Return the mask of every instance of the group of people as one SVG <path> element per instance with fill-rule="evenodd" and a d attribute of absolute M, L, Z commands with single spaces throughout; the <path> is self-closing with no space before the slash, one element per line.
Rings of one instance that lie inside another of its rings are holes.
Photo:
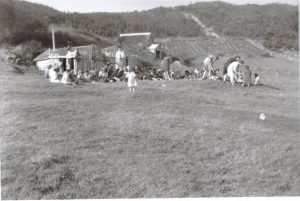
<path fill-rule="evenodd" d="M 175 74 L 170 68 L 170 62 L 169 58 L 166 58 L 161 61 L 160 69 L 156 70 L 156 68 L 140 68 L 129 66 L 123 67 L 121 68 L 113 64 L 109 64 L 101 69 L 99 72 L 86 70 L 84 71 L 80 71 L 76 74 L 72 69 L 64 69 L 61 65 L 61 63 L 56 63 L 48 68 L 45 75 L 48 77 L 51 83 L 59 83 L 71 85 L 74 84 L 79 84 L 83 82 L 113 82 L 124 81 L 128 82 L 128 85 L 130 92 L 134 92 L 137 85 L 137 79 L 147 80 L 162 80 L 162 86 L 165 86 L 166 81 L 173 79 L 199 79 L 203 80 L 207 78 L 213 80 L 221 80 L 225 83 L 228 78 L 234 87 L 238 83 L 242 83 L 242 87 L 251 85 L 251 81 L 252 73 L 248 64 L 244 66 L 244 61 L 241 60 L 240 56 L 229 58 L 225 63 L 223 69 L 223 78 L 219 69 L 214 70 L 213 65 L 219 58 L 218 56 L 210 55 L 203 60 L 203 71 L 196 67 L 193 71 L 186 70 L 183 75 L 177 76 Z M 256 72 L 254 75 L 255 79 L 255 85 L 259 84 L 260 78 Z M 243 71 L 240 70 L 243 65 L 244 67 Z"/>
<path fill-rule="evenodd" d="M 71 69 L 64 69 L 59 62 L 49 66 L 45 73 L 45 77 L 48 78 L 51 83 L 59 83 L 69 85 L 75 84 L 79 84 L 85 82 L 111 82 L 124 81 L 128 81 L 128 85 L 130 89 L 130 91 L 134 92 L 137 85 L 136 81 L 137 77 L 136 72 L 137 72 L 137 68 L 127 66 L 125 69 L 115 69 L 113 65 L 108 65 L 107 67 L 103 67 L 99 72 L 86 70 L 87 71 L 83 71 L 79 70 L 77 74 Z"/>
<path fill-rule="evenodd" d="M 240 56 L 235 56 L 237 57 L 229 58 L 225 63 L 223 69 L 223 82 L 225 83 L 228 77 L 233 86 L 236 86 L 237 83 L 242 83 L 242 87 L 247 86 L 249 87 L 251 85 L 251 81 L 252 73 L 250 69 L 249 65 L 244 65 L 244 61 L 242 60 L 241 60 Z M 204 80 L 207 76 L 209 80 L 210 79 L 219 79 L 222 77 L 218 76 L 220 75 L 216 76 L 216 72 L 219 73 L 219 68 L 215 71 L 213 67 L 214 63 L 220 58 L 218 56 L 210 55 L 204 59 L 203 64 L 203 68 L 204 74 L 203 72 L 202 80 Z M 255 85 L 259 84 L 260 80 L 258 73 L 255 73 L 254 76 L 255 81 Z M 244 66 L 244 70 L 242 72 L 241 69 L 242 66 Z"/>

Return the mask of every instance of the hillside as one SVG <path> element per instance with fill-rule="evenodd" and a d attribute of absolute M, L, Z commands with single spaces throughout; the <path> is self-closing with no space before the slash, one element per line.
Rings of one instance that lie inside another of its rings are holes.
<path fill-rule="evenodd" d="M 0 37 L 0 41 L 4 41 L 15 46 L 29 40 L 36 40 L 41 42 L 43 47 L 47 47 L 51 46 L 51 36 L 49 33 L 49 27 L 59 27 L 57 46 L 76 45 L 91 43 L 97 44 L 104 47 L 109 45 L 114 42 L 119 33 L 128 32 L 140 32 L 151 31 L 154 37 L 164 38 L 171 37 L 202 37 L 206 39 L 205 32 L 192 20 L 185 17 L 183 12 L 192 14 L 196 16 L 205 24 L 219 35 L 229 37 L 246 37 L 261 41 L 265 47 L 275 50 L 281 49 L 298 50 L 298 11 L 296 6 L 285 5 L 281 4 L 257 5 L 248 4 L 240 6 L 219 2 L 197 3 L 186 6 L 180 6 L 173 8 L 167 8 L 161 7 L 145 11 L 138 12 L 116 13 L 67 13 L 61 12 L 49 7 L 24 1 L 12 0 L 1 0 L 0 5 L 0 24 L 3 28 Z"/>
<path fill-rule="evenodd" d="M 172 55 L 179 58 L 182 60 L 188 59 L 192 60 L 197 59 L 201 59 L 201 63 L 205 57 L 210 54 L 219 55 L 221 56 L 233 54 L 241 54 L 250 56 L 257 55 L 262 55 L 268 53 L 261 48 L 256 47 L 250 40 L 242 37 L 225 37 L 223 38 L 206 38 L 208 39 L 200 38 L 170 38 L 166 40 L 164 39 L 158 39 L 155 41 L 162 43 L 164 49 Z"/>
<path fill-rule="evenodd" d="M 199 18 L 205 24 L 212 28 L 218 34 L 232 37 L 233 36 L 242 36 L 263 41 L 262 42 L 265 47 L 275 50 L 282 48 L 293 50 L 298 50 L 298 7 L 285 4 L 279 4 L 257 5 L 253 4 L 243 5 L 239 5 L 239 6 L 221 2 L 201 2 L 203 3 L 198 3 L 187 6 L 182 6 L 175 8 L 180 11 L 193 14 Z"/>
<path fill-rule="evenodd" d="M 31 3 L 25 1 L 11 0 L 1 0 L 0 5 L 0 27 L 4 30 L 0 34 L 0 43 L 7 43 L 14 46 L 24 43 L 24 42 L 34 40 L 40 42 L 42 47 L 47 48 L 52 46 L 50 28 L 55 27 L 57 32 L 56 33 L 56 41 L 57 47 L 61 47 L 71 45 L 77 45 L 96 44 L 101 47 L 105 47 L 111 45 L 113 41 L 105 39 L 93 33 L 85 33 L 81 30 L 70 27 L 62 26 L 64 27 L 57 27 L 57 25 L 51 23 L 51 19 L 56 16 L 59 16 L 62 12 L 58 11 L 54 9 L 43 5 Z"/>

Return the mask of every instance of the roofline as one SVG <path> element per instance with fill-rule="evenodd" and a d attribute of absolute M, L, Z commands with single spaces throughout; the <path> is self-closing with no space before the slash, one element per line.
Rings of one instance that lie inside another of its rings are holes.
<path fill-rule="evenodd" d="M 38 57 L 42 54 L 50 50 L 50 54 L 51 53 L 56 50 L 67 49 L 67 47 L 62 47 L 60 48 L 56 48 L 55 50 L 51 49 L 47 49 L 35 58 L 33 61 L 36 61 L 34 62 L 39 61 L 48 60 L 49 58 L 49 54 L 47 58 L 35 59 Z M 94 44 L 90 44 L 92 45 L 85 45 L 81 46 L 71 47 L 69 48 L 75 48 L 75 49 L 77 48 L 81 48 L 94 46 Z"/>
<path fill-rule="evenodd" d="M 102 49 L 101 51 L 102 51 L 112 48 L 117 48 L 117 46 L 113 45 L 115 46 L 110 46 Z"/>
<path fill-rule="evenodd" d="M 146 36 L 150 36 L 151 34 L 151 32 L 144 32 L 142 33 L 130 33 L 120 34 L 120 37 L 127 36 L 144 36 L 142 35 Z"/>

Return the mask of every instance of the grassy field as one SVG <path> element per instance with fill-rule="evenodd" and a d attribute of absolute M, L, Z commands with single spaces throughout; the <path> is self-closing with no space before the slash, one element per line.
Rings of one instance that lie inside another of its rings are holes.
<path fill-rule="evenodd" d="M 233 196 L 300 196 L 300 156 L 299 101 L 299 73 L 298 64 L 275 58 L 252 57 L 244 59 L 254 72 L 259 72 L 265 85 L 248 88 L 236 88 L 218 81 L 183 80 L 171 81 L 163 89 L 160 82 L 150 81 L 138 81 L 138 88 L 136 94 L 129 94 L 126 83 L 100 84 L 86 84 L 82 86 L 67 86 L 49 83 L 40 73 L 32 72 L 17 74 L 4 70 L 5 66 L 1 64 L 0 82 L 1 110 L 1 189 L 2 199 L 126 198 Z M 265 122 L 259 119 L 260 112 L 267 116 Z M 221 67 L 225 57 L 216 65 Z"/>

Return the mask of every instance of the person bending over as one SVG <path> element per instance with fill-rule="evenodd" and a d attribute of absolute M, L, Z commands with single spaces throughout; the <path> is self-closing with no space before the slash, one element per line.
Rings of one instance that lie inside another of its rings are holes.
<path fill-rule="evenodd" d="M 211 79 L 212 71 L 214 70 L 213 68 L 213 64 L 216 63 L 214 62 L 220 58 L 218 56 L 210 55 L 204 59 L 203 63 L 203 67 L 204 73 L 202 77 L 202 80 L 204 80 L 208 74 L 208 79 Z"/>

